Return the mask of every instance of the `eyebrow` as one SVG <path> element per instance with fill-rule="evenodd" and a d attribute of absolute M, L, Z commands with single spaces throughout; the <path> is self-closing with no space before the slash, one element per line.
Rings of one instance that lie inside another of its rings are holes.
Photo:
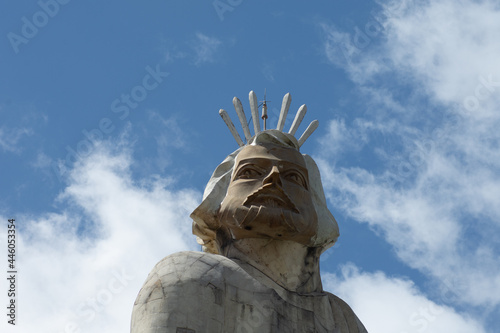
<path fill-rule="evenodd" d="M 279 163 L 281 163 L 297 168 L 298 170 L 305 171 L 306 176 L 308 173 L 308 169 L 305 167 L 300 165 L 293 162 L 280 160 L 273 160 L 273 159 L 254 157 L 256 158 L 250 158 L 244 159 L 238 162 L 235 168 L 236 169 L 237 169 L 241 166 L 243 166 L 249 164 L 256 164 L 253 162 L 262 161 L 271 163 L 274 161 L 279 161 Z"/>

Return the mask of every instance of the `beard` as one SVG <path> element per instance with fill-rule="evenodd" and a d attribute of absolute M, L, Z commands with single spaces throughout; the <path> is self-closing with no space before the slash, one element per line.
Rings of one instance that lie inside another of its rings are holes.
<path fill-rule="evenodd" d="M 296 222 L 292 211 L 277 206 L 269 205 L 262 205 L 260 206 L 254 205 L 249 206 L 242 206 L 237 208 L 233 217 L 236 223 L 238 223 L 240 227 L 247 230 L 258 229 L 266 234 L 265 230 L 270 229 L 274 231 L 273 233 L 282 235 L 284 233 L 297 233 L 298 229 L 294 222 Z"/>
<path fill-rule="evenodd" d="M 251 205 L 250 207 L 242 205 L 233 210 L 221 212 L 220 218 L 223 225 L 227 227 L 230 231 L 233 239 L 252 238 L 268 238 L 286 240 L 293 240 L 307 245 L 314 234 L 314 230 L 311 227 L 309 221 L 305 221 L 298 211 L 297 212 L 281 207 Z"/>
<path fill-rule="evenodd" d="M 244 199 L 237 195 L 230 195 L 226 196 L 219 209 L 218 216 L 221 226 L 229 232 L 232 239 L 253 238 L 265 238 L 285 240 L 291 240 L 306 245 L 310 243 L 312 237 L 316 234 L 317 222 L 317 217 L 315 209 L 309 205 L 304 206 L 302 201 L 298 207 L 290 198 L 281 187 L 274 184 L 266 184 L 244 198 Z"/>

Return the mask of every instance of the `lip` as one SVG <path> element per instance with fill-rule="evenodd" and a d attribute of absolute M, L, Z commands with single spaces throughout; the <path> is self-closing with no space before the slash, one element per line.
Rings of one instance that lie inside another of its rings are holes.
<path fill-rule="evenodd" d="M 259 204 L 267 206 L 276 206 L 281 207 L 288 206 L 288 203 L 281 197 L 275 194 L 267 193 L 260 193 L 255 199 L 250 202 L 253 205 L 257 205 Z"/>
<path fill-rule="evenodd" d="M 293 203 L 284 192 L 276 188 L 263 187 L 255 192 L 248 196 L 243 205 L 248 207 L 253 206 L 264 206 L 270 208 L 278 208 L 287 209 L 297 213 L 299 212 Z"/>

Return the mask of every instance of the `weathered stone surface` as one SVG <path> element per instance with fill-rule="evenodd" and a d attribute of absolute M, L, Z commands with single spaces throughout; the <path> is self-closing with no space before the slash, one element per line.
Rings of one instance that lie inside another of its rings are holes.
<path fill-rule="evenodd" d="M 292 332 L 300 333 L 307 332 L 321 333 L 328 332 L 365 332 L 364 328 L 349 306 L 339 298 L 327 292 L 318 292 L 302 295 L 284 289 L 262 274 L 257 273 L 252 267 L 219 255 L 195 252 L 180 252 L 167 257 L 157 264 L 148 277 L 135 303 L 132 321 L 132 332 L 152 333 L 169 332 Z"/>

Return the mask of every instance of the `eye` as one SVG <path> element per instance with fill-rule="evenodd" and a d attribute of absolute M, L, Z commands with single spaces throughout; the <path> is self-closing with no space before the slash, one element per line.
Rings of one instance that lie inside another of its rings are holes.
<path fill-rule="evenodd" d="M 263 173 L 261 171 L 254 167 L 250 166 L 246 166 L 242 168 L 241 168 L 236 175 L 235 179 L 256 179 L 262 177 Z"/>
<path fill-rule="evenodd" d="M 303 187 L 306 189 L 307 189 L 307 183 L 304 176 L 298 172 L 294 171 L 290 171 L 286 173 L 284 177 L 285 179 Z"/>

